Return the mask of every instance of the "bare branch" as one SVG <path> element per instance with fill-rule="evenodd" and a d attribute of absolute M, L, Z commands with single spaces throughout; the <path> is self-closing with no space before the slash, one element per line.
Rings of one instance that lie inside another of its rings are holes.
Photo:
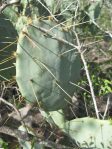
<path fill-rule="evenodd" d="M 92 84 L 92 83 L 89 72 L 86 61 L 84 57 L 83 52 L 81 50 L 82 46 L 78 37 L 77 33 L 74 31 L 75 34 L 78 47 L 77 49 L 80 54 L 82 61 L 83 62 L 86 74 L 90 88 L 91 94 L 93 101 L 96 114 L 96 116 L 99 120 L 99 111 L 98 110 L 96 101 L 95 96 L 94 90 Z"/>
<path fill-rule="evenodd" d="M 110 102 L 110 97 L 108 97 L 106 106 L 105 111 L 103 117 L 103 119 L 105 119 L 108 109 Z"/>
<path fill-rule="evenodd" d="M 27 132 L 18 130 L 17 129 L 13 129 L 6 126 L 2 126 L 1 128 L 0 126 L 0 133 L 6 134 L 16 138 L 19 139 L 26 140 L 26 141 L 30 140 L 30 139 Z"/>

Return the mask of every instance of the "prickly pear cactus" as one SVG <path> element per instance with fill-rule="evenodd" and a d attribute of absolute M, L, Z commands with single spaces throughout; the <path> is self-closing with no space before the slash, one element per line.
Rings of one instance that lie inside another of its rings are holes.
<path fill-rule="evenodd" d="M 75 120 L 66 121 L 63 115 L 63 114 L 62 110 L 57 111 L 49 112 L 49 113 L 47 116 L 42 110 L 42 114 L 51 121 L 50 118 L 54 121 L 54 122 L 61 130 L 67 134 L 73 139 L 75 140 L 80 147 L 78 148 L 85 149 L 111 149 L 112 147 L 112 121 L 110 120 L 99 120 L 94 118 L 90 118 L 88 117 L 73 119 Z"/>
<path fill-rule="evenodd" d="M 79 143 L 82 148 L 86 148 L 88 149 L 92 148 L 93 149 L 105 149 L 112 148 L 112 122 L 108 120 L 99 120 L 92 118 L 90 118 L 86 117 L 88 118 L 83 118 L 70 121 L 66 123 L 64 129 L 62 129 L 66 132 Z"/>
<path fill-rule="evenodd" d="M 64 31 L 61 25 L 58 24 L 53 21 L 48 20 L 47 16 L 55 17 L 54 20 L 58 22 L 68 21 L 70 17 L 72 21 L 72 18 L 76 15 L 75 13 L 79 5 L 79 1 L 75 2 L 72 0 L 65 0 L 61 1 L 51 0 L 52 1 L 46 0 L 32 0 L 21 0 L 20 5 L 18 6 L 10 6 L 6 8 L 3 12 L 12 22 L 18 32 L 19 38 L 17 47 L 16 66 L 16 79 L 23 97 L 25 97 L 26 101 L 33 103 L 37 102 L 40 107 L 40 110 L 43 116 L 47 118 L 49 123 L 54 123 L 63 131 L 76 141 L 80 148 L 87 149 L 107 149 L 112 148 L 112 125 L 111 121 L 103 120 L 99 120 L 91 118 L 79 118 L 69 121 L 66 120 L 64 114 L 64 109 L 71 100 L 71 98 L 75 90 L 74 86 L 71 85 L 70 82 L 76 83 L 78 81 L 80 72 L 81 64 L 79 55 L 77 54 L 77 50 L 72 47 L 69 43 L 73 43 L 74 37 L 70 31 Z M 100 4 L 102 4 L 102 0 L 98 0 L 89 7 L 88 11 L 90 19 L 94 21 L 99 15 L 100 9 Z M 40 20 L 36 18 L 47 19 L 45 20 Z M 29 144 L 26 145 L 29 146 Z"/>
<path fill-rule="evenodd" d="M 65 0 L 61 1 L 51 0 L 52 1 L 46 0 L 37 0 L 39 1 L 33 0 L 28 0 L 30 1 L 25 0 L 21 0 L 20 2 L 14 5 L 10 5 L 6 7 L 3 11 L 3 14 L 12 22 L 15 27 L 15 28 L 18 32 L 19 33 L 23 27 L 27 22 L 28 18 L 36 19 L 35 18 L 35 17 L 37 18 L 48 19 L 48 15 L 49 16 L 53 17 L 55 21 L 64 23 L 63 22 L 63 21 L 67 22 L 64 24 L 71 24 L 72 21 L 75 14 L 75 12 L 77 8 L 78 2 L 74 2 L 74 0 Z"/>
<path fill-rule="evenodd" d="M 17 34 L 12 25 L 10 21 L 6 19 L 2 14 L 0 17 L 0 81 L 5 80 L 5 81 L 11 79 L 14 75 L 15 77 L 15 67 L 13 63 L 15 62 L 15 58 L 13 54 L 14 51 L 16 51 L 16 41 L 17 43 L 16 38 Z"/>
<path fill-rule="evenodd" d="M 88 9 L 88 14 L 90 18 L 92 21 L 96 21 L 96 20 L 100 14 L 101 8 L 102 3 L 103 5 L 103 1 L 102 0 L 98 0 L 94 3 L 92 3 Z"/>
<path fill-rule="evenodd" d="M 47 110 L 49 111 L 56 110 L 60 109 L 66 106 L 68 100 L 70 101 L 73 94 L 75 90 L 74 91 L 74 86 L 70 85 L 70 81 L 73 82 L 77 82 L 79 78 L 80 71 L 81 65 L 79 56 L 74 48 L 74 51 L 73 48 L 67 44 L 66 44 L 62 41 L 65 40 L 71 43 L 72 42 L 73 44 L 73 38 L 72 34 L 69 33 L 62 30 L 61 25 L 56 27 L 57 23 L 47 20 L 41 21 L 35 20 L 24 28 L 19 38 L 17 49 L 16 66 L 16 79 L 23 97 L 25 97 L 27 101 L 34 102 L 39 102 L 41 106 L 42 106 Z"/>

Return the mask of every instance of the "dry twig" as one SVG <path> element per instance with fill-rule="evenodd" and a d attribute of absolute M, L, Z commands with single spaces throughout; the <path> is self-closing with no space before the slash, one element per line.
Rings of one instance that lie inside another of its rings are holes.
<path fill-rule="evenodd" d="M 98 110 L 96 101 L 95 96 L 94 90 L 92 84 L 92 83 L 89 72 L 86 61 L 84 57 L 82 50 L 81 52 L 82 46 L 78 37 L 77 33 L 74 31 L 76 38 L 77 44 L 77 46 L 78 44 L 77 49 L 80 54 L 82 61 L 83 62 L 86 74 L 90 88 L 91 94 L 93 101 L 96 114 L 96 116 L 99 120 L 99 111 Z"/>

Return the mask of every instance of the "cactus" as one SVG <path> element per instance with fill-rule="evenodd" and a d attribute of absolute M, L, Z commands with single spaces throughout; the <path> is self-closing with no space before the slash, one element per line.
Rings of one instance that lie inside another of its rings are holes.
<path fill-rule="evenodd" d="M 5 9 L 4 9 L 3 13 L 5 16 L 6 17 L 10 20 L 15 28 L 16 31 L 17 29 L 18 34 L 18 36 L 20 32 L 24 25 L 27 24 L 28 16 L 25 15 L 25 12 L 26 8 L 25 10 L 27 3 L 26 4 L 24 0 L 24 5 L 23 3 L 19 6 L 10 6 Z"/>
<path fill-rule="evenodd" d="M 72 0 L 68 1 L 69 0 L 58 1 L 58 3 L 54 0 L 48 1 L 50 0 L 37 0 L 39 1 L 33 0 L 34 1 L 30 0 L 28 1 L 26 0 L 21 0 L 20 4 L 6 7 L 3 11 L 3 13 L 6 17 L 10 19 L 10 20 L 13 24 L 18 33 L 20 33 L 20 32 L 23 27 L 27 22 L 28 18 L 36 19 L 34 17 L 47 19 L 48 16 L 50 16 L 54 18 L 56 22 L 57 21 L 61 22 L 65 21 L 67 23 L 65 24 L 70 24 L 73 19 L 75 13 L 75 9 L 74 9 L 78 4 Z M 72 2 L 72 6 L 71 4 Z M 67 11 L 66 9 L 67 7 Z M 62 11 L 62 15 L 61 13 Z"/>
<path fill-rule="evenodd" d="M 17 34 L 12 25 L 10 21 L 6 19 L 2 14 L 0 17 L 0 36 L 1 34 L 0 39 L 0 81 L 5 80 L 11 79 L 15 74 L 15 69 L 13 64 L 15 61 L 15 59 L 13 55 L 13 52 L 16 51 L 16 38 Z"/>
<path fill-rule="evenodd" d="M 86 117 L 82 118 L 78 118 L 73 120 L 67 121 L 64 118 L 62 110 L 58 110 L 60 111 L 54 111 L 50 112 L 46 115 L 44 114 L 42 110 L 42 114 L 49 120 L 54 122 L 61 130 L 70 136 L 70 138 L 74 139 L 78 145 L 79 145 L 81 149 L 105 149 L 112 148 L 112 124 L 111 120 L 100 120 L 93 118 Z"/>
<path fill-rule="evenodd" d="M 16 68 L 16 79 L 23 97 L 24 97 L 31 102 L 36 102 L 36 101 L 40 102 L 45 109 L 49 111 L 52 110 L 57 110 L 62 108 L 66 106 L 67 102 L 66 100 L 70 99 L 74 92 L 74 87 L 68 82 L 76 82 L 79 78 L 80 71 L 81 65 L 79 56 L 76 54 L 76 50 L 75 49 L 70 52 L 68 52 L 72 47 L 62 42 L 61 40 L 65 40 L 71 42 L 69 43 L 73 42 L 73 38 L 72 34 L 69 33 L 62 30 L 61 26 L 55 27 L 57 24 L 54 22 L 47 20 L 40 21 L 36 20 L 31 23 L 25 27 L 19 38 L 17 49 Z M 54 39 L 52 39 L 56 37 L 58 40 Z M 64 52 L 67 52 L 67 53 L 64 54 Z"/>
<path fill-rule="evenodd" d="M 57 110 L 59 111 L 55 111 L 47 112 L 41 111 L 42 115 L 46 118 L 48 122 L 53 124 L 54 123 L 59 127 L 61 131 L 65 132 L 70 138 L 74 139 L 78 146 L 82 149 L 105 149 L 112 148 L 112 121 L 110 120 L 100 120 L 93 118 L 87 117 L 74 119 L 69 121 L 65 119 L 64 114 L 62 110 Z"/>
<path fill-rule="evenodd" d="M 85 117 L 87 118 L 80 118 L 75 120 L 71 120 L 71 121 L 65 123 L 63 131 L 70 135 L 73 138 L 79 143 L 81 147 L 86 148 L 90 148 L 101 149 L 105 148 L 104 149 L 112 148 L 112 125 L 111 121 L 107 120 L 100 120 L 92 118 Z"/>
<path fill-rule="evenodd" d="M 96 22 L 96 19 L 99 17 L 101 9 L 101 6 L 103 2 L 102 0 L 97 0 L 95 3 L 91 4 L 89 8 L 88 9 L 88 14 L 91 20 Z"/>
<path fill-rule="evenodd" d="M 51 29 L 50 32 L 51 36 L 47 35 L 41 31 L 30 25 L 26 25 L 28 23 L 29 21 L 29 17 L 34 20 L 35 16 L 40 18 L 41 17 L 45 17 L 52 14 L 54 15 L 57 11 L 52 12 L 51 10 L 54 7 L 51 5 L 47 6 L 48 3 L 43 2 L 39 1 L 31 1 L 30 0 L 28 4 L 27 1 L 21 0 L 20 6 L 9 6 L 4 9 L 3 13 L 8 17 L 15 27 L 18 32 L 19 38 L 17 53 L 16 70 L 16 78 L 23 96 L 26 97 L 26 100 L 30 100 L 31 102 L 35 102 L 37 97 L 40 103 L 42 101 L 42 106 L 49 111 L 50 110 L 57 110 L 66 107 L 67 102 L 66 100 L 70 99 L 70 101 L 74 91 L 74 87 L 69 84 L 69 81 L 76 82 L 79 78 L 80 69 L 81 65 L 79 56 L 75 55 L 75 50 L 70 52 L 66 52 L 73 48 L 73 47 L 55 39 L 53 39 L 55 34 L 59 38 L 63 39 L 72 43 L 74 38 L 72 34 L 67 32 L 62 29 L 61 25 L 57 24 L 54 22 L 48 20 L 39 22 L 40 21 L 33 21 L 35 25 L 39 27 L 43 26 L 43 29 Z M 29 70 L 25 70 L 27 66 L 27 63 L 30 63 L 30 68 L 32 72 L 30 74 Z M 21 31 L 24 25 L 28 33 L 25 34 L 25 30 L 20 34 Z M 26 7 L 29 5 L 31 7 Z M 29 38 L 30 35 L 32 39 Z M 68 53 L 61 54 L 65 52 Z M 27 82 L 26 84 L 25 86 L 25 82 Z M 50 9 L 48 12 L 49 7 Z M 42 50 L 38 49 L 41 48 Z M 48 9 L 45 8 L 48 7 Z"/>
<path fill-rule="evenodd" d="M 77 53 L 76 49 L 71 46 L 75 43 L 73 41 L 74 37 L 70 29 L 69 32 L 64 30 L 62 24 L 57 24 L 58 21 L 61 22 L 63 17 L 66 22 L 70 17 L 72 18 L 74 14 L 74 10 L 71 3 L 75 4 L 73 0 L 70 1 L 66 0 L 60 1 L 56 8 L 56 0 L 47 1 L 38 0 L 38 1 L 32 0 L 34 1 L 29 0 L 29 5 L 26 0 L 21 0 L 21 3 L 19 7 L 11 6 L 7 7 L 4 11 L 4 13 L 12 22 L 18 32 L 19 38 L 17 47 L 16 66 L 16 79 L 19 86 L 21 92 L 26 101 L 33 103 L 37 102 L 41 112 L 44 117 L 47 117 L 48 122 L 53 124 L 54 123 L 63 131 L 66 133 L 78 143 L 81 148 L 94 148 L 99 149 L 106 148 L 112 148 L 112 128 L 111 121 L 103 120 L 99 120 L 91 118 L 79 118 L 69 121 L 65 120 L 64 111 L 68 105 L 68 102 L 71 102 L 71 98 L 76 88 L 70 85 L 70 81 L 75 83 L 79 80 L 81 64 L 79 55 Z M 100 12 L 99 7 L 101 0 L 98 0 L 98 3 L 91 5 L 88 10 L 90 19 L 95 20 L 98 16 L 95 15 L 97 7 Z M 57 20 L 58 16 L 52 20 L 47 20 L 47 16 L 51 15 L 52 17 L 59 12 L 62 17 L 61 19 Z M 63 13 L 70 4 L 69 10 L 66 11 L 66 13 Z M 40 17 L 41 19 L 36 19 Z M 41 20 L 42 18 L 45 20 Z"/>

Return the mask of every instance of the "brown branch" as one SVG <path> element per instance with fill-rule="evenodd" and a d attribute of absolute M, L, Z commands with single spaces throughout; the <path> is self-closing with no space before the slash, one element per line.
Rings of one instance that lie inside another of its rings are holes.
<path fill-rule="evenodd" d="M 0 15 L 4 9 L 9 5 L 6 4 L 2 4 L 0 7 Z"/>
<path fill-rule="evenodd" d="M 6 126 L 2 126 L 1 128 L 0 126 L 0 133 L 6 134 L 16 138 L 19 139 L 17 138 L 28 141 L 29 139 L 30 141 L 30 137 L 29 137 L 27 132 L 18 130 L 17 129 L 13 129 Z"/>
<path fill-rule="evenodd" d="M 3 10 L 7 7 L 11 5 L 17 4 L 21 1 L 19 0 L 15 0 L 11 1 L 9 0 L 8 2 L 4 3 L 1 4 L 0 9 L 0 14 L 1 14 Z"/>

